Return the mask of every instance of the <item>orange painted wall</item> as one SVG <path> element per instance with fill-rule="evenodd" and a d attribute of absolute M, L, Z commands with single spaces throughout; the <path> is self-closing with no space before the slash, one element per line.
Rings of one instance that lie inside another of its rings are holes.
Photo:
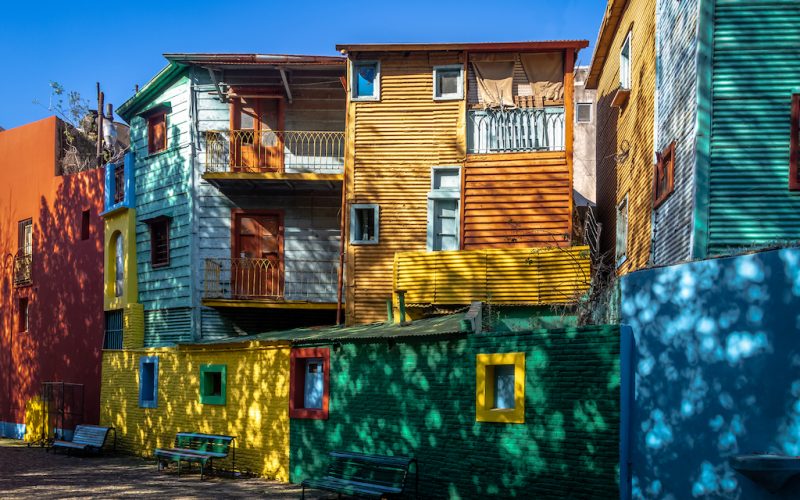
<path fill-rule="evenodd" d="M 84 422 L 97 423 L 99 414 L 100 369 L 103 334 L 103 278 L 102 257 L 103 225 L 101 217 L 103 192 L 103 168 L 64 176 L 56 176 L 57 141 L 59 122 L 54 116 L 0 133 L 0 422 L 25 423 L 25 402 L 39 393 L 42 381 L 61 381 L 85 384 Z M 32 286 L 13 288 L 13 257 L 18 248 L 18 221 L 33 218 L 33 241 Z M 18 302 L 21 297 L 29 298 L 29 331 L 21 334 L 18 327 Z M 90 211 L 90 234 L 88 240 L 81 240 L 82 210 Z"/>

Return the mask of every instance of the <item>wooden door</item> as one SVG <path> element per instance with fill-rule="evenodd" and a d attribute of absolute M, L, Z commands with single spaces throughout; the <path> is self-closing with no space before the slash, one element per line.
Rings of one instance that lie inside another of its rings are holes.
<path fill-rule="evenodd" d="M 234 106 L 233 121 L 233 133 L 231 138 L 232 166 L 234 171 L 259 172 L 282 171 L 283 143 L 282 133 L 283 107 L 282 99 L 276 98 L 240 98 L 238 104 Z"/>
<path fill-rule="evenodd" d="M 282 215 L 278 213 L 239 213 L 234 216 L 233 255 L 231 267 L 233 295 L 242 298 L 255 298 L 278 299 L 284 296 L 283 229 Z"/>

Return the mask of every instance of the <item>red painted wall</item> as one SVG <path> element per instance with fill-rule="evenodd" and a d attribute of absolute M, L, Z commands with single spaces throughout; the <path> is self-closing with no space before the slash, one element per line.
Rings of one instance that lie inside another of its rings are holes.
<path fill-rule="evenodd" d="M 0 422 L 25 423 L 25 402 L 40 393 L 42 381 L 60 381 L 84 384 L 84 423 L 98 423 L 102 347 L 104 327 L 103 304 L 103 223 L 100 216 L 103 200 L 103 168 L 62 176 L 56 176 L 56 146 L 58 119 L 52 117 L 0 133 Z M 12 286 L 13 256 L 18 250 L 17 223 L 26 218 L 33 218 L 32 286 L 16 288 Z M 19 333 L 17 304 L 19 297 L 29 298 L 29 332 Z M 90 231 L 88 240 L 81 240 L 82 210 L 90 210 Z"/>

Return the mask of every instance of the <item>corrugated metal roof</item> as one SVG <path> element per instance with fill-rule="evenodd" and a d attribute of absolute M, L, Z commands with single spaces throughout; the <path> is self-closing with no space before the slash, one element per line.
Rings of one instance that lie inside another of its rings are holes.
<path fill-rule="evenodd" d="M 453 43 L 406 43 L 364 44 L 341 44 L 336 46 L 337 51 L 352 52 L 373 52 L 378 51 L 382 52 L 401 51 L 456 51 L 460 50 L 477 51 L 505 51 L 528 50 L 563 49 L 569 48 L 578 49 L 587 47 L 589 42 L 585 40 L 545 40 L 539 41 L 495 42 Z"/>
<path fill-rule="evenodd" d="M 266 332 L 260 334 L 207 341 L 181 343 L 181 345 L 212 345 L 251 342 L 269 342 L 294 343 L 324 341 L 333 341 L 372 340 L 394 338 L 403 338 L 425 336 L 437 336 L 470 333 L 461 331 L 461 321 L 467 318 L 467 313 L 456 314 L 418 320 L 404 326 L 398 324 L 378 323 L 346 327 L 340 326 L 313 328 L 300 328 L 282 331 Z"/>
<path fill-rule="evenodd" d="M 266 54 L 216 53 L 164 53 L 164 57 L 170 61 L 188 64 L 240 65 L 345 65 L 345 58 L 337 56 L 296 55 L 290 54 Z"/>

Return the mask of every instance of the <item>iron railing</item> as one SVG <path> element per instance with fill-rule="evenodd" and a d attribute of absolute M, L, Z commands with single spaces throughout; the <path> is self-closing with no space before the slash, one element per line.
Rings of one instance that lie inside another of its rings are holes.
<path fill-rule="evenodd" d="M 563 107 L 546 107 L 544 108 L 515 108 L 472 110 L 468 112 L 468 152 L 475 154 L 540 151 L 563 151 L 565 147 L 565 116 Z"/>
<path fill-rule="evenodd" d="M 19 252 L 14 256 L 13 263 L 13 286 L 16 287 L 27 286 L 32 284 L 32 257 L 31 253 Z"/>
<path fill-rule="evenodd" d="M 338 260 L 287 260 L 281 263 L 265 258 L 209 258 L 205 260 L 204 285 L 204 299 L 267 300 L 284 301 L 336 302 L 337 295 L 336 290 L 338 275 Z"/>
<path fill-rule="evenodd" d="M 276 172 L 339 173 L 343 172 L 344 156 L 344 132 L 330 131 L 270 131 L 235 130 L 231 131 L 209 131 L 205 132 L 206 150 L 206 173 L 237 172 Z"/>

